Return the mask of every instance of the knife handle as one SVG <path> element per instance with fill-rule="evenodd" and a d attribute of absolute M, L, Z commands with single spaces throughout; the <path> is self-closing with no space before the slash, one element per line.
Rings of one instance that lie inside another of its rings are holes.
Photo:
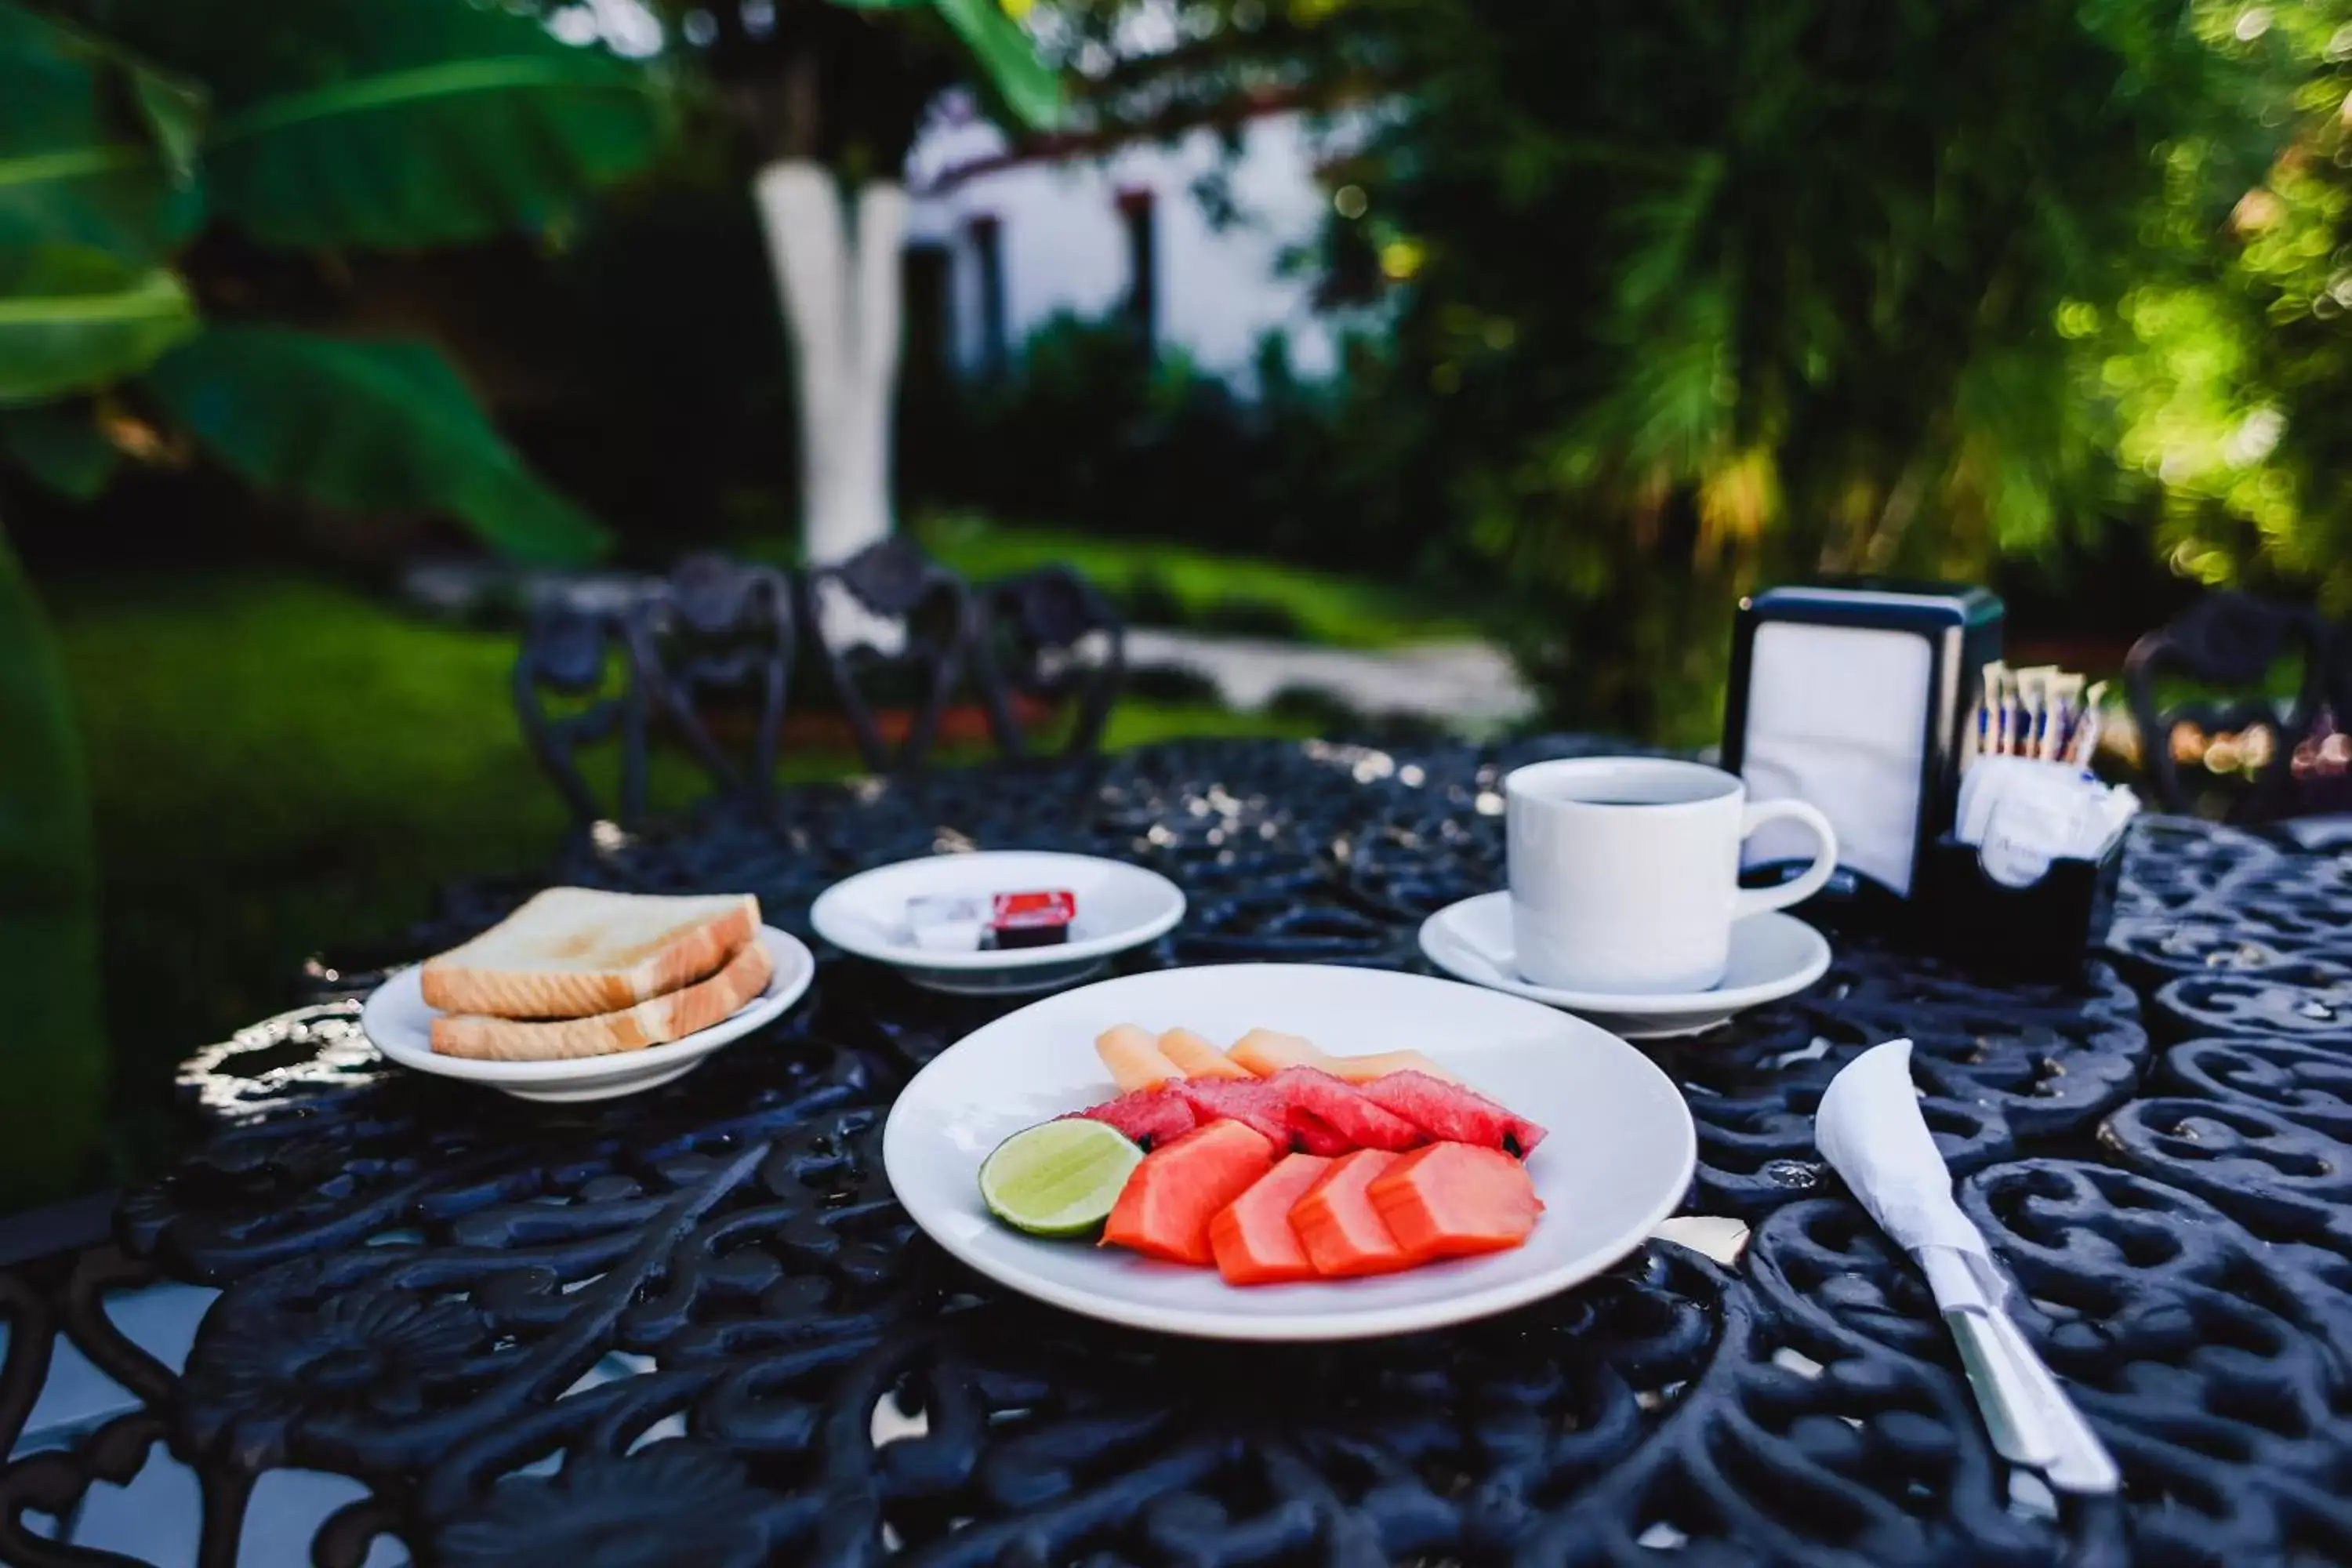
<path fill-rule="evenodd" d="M 2001 1311 L 1959 1307 L 1943 1314 L 1959 1349 L 1966 1374 L 1983 1415 L 1995 1450 L 2008 1460 L 2041 1471 L 2054 1489 L 2074 1493 L 2110 1493 L 2119 1489 L 2120 1475 L 2111 1457 L 2012 1321 Z"/>
<path fill-rule="evenodd" d="M 1996 1310 L 1990 1315 L 1994 1334 L 2003 1341 L 2055 1438 L 2057 1451 L 2042 1469 L 2053 1489 L 2075 1494 L 2105 1495 L 2121 1489 L 2119 1468 L 2082 1414 L 2007 1313 Z"/>

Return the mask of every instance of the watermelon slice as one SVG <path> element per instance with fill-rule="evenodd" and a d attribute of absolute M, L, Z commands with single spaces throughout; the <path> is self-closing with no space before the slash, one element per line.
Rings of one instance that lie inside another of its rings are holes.
<path fill-rule="evenodd" d="M 1163 1086 L 1132 1092 L 1084 1110 L 1068 1113 L 1061 1119 L 1086 1118 L 1103 1121 L 1137 1143 L 1152 1148 L 1172 1141 L 1193 1130 L 1200 1121 L 1190 1102 Z"/>
<path fill-rule="evenodd" d="M 1391 1232 L 1368 1195 L 1367 1187 L 1400 1158 L 1388 1151 L 1365 1149 L 1332 1162 L 1292 1207 L 1289 1218 L 1300 1244 L 1319 1277 L 1342 1277 L 1388 1272 L 1410 1267 L 1412 1260 Z"/>
<path fill-rule="evenodd" d="M 1249 1126 L 1286 1152 L 1294 1142 L 1287 1120 L 1287 1100 L 1266 1084 L 1255 1080 L 1239 1081 L 1207 1079 L 1184 1080 L 1167 1086 L 1167 1092 L 1186 1101 L 1201 1123 L 1225 1117 Z"/>
<path fill-rule="evenodd" d="M 1544 1208 L 1522 1163 L 1498 1149 L 1464 1142 L 1437 1142 L 1397 1158 L 1365 1190 L 1391 1236 L 1413 1262 L 1508 1249 L 1522 1245 Z"/>
<path fill-rule="evenodd" d="M 1332 1159 L 1354 1152 L 1360 1145 L 1315 1116 L 1295 1107 L 1286 1107 L 1286 1129 L 1291 1144 L 1305 1153 Z"/>
<path fill-rule="evenodd" d="M 1211 1248 L 1220 1273 L 1228 1284 L 1242 1286 L 1295 1281 L 1315 1278 L 1316 1272 L 1291 1225 L 1288 1215 L 1297 1201 L 1332 1163 L 1329 1160 L 1305 1153 L 1292 1153 L 1213 1218 L 1209 1230 Z"/>
<path fill-rule="evenodd" d="M 1119 1246 L 1171 1261 L 1206 1267 L 1213 1260 L 1208 1232 L 1213 1217 L 1243 1194 L 1274 1166 L 1277 1145 L 1237 1121 L 1219 1120 L 1182 1136 L 1147 1155 L 1128 1180 L 1105 1225 L 1102 1244 Z"/>
<path fill-rule="evenodd" d="M 1546 1130 L 1463 1086 L 1442 1082 L 1420 1072 L 1407 1071 L 1385 1076 L 1359 1086 L 1358 1093 L 1412 1124 L 1435 1140 L 1481 1145 L 1526 1158 L 1546 1137 Z"/>
<path fill-rule="evenodd" d="M 1267 1080 L 1267 1088 L 1284 1096 L 1290 1109 L 1290 1125 L 1294 1128 L 1318 1123 L 1353 1147 L 1402 1151 L 1427 1142 L 1427 1136 L 1418 1125 L 1381 1107 L 1363 1091 L 1314 1068 L 1289 1068 Z"/>

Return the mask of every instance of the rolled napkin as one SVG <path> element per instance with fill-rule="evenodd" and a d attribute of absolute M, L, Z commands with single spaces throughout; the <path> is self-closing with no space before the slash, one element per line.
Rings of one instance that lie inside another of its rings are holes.
<path fill-rule="evenodd" d="M 1875 1046 L 1842 1069 L 1823 1095 L 1816 1118 L 1816 1146 L 1882 1229 L 1917 1261 L 1956 1342 L 1995 1447 L 2005 1458 L 2041 1471 L 2055 1489 L 2079 1493 L 2112 1493 L 2120 1484 L 2114 1460 L 2006 1313 L 2011 1288 L 1980 1233 L 1953 1198 L 1950 1174 L 1920 1113 L 1909 1070 L 1911 1041 L 1902 1038 Z"/>

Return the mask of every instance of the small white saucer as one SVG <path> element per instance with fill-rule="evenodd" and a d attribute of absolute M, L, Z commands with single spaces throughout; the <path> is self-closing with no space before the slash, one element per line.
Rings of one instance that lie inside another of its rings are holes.
<path fill-rule="evenodd" d="M 1428 959 L 1458 979 L 1571 1011 L 1625 1038 L 1659 1038 L 1696 1034 L 1716 1026 L 1748 1008 L 1793 994 L 1818 980 L 1832 962 L 1829 943 L 1817 931 L 1786 913 L 1765 912 L 1735 922 L 1731 929 L 1728 965 L 1721 984 L 1707 991 L 1684 994 L 1633 994 L 1560 990 L 1527 982 L 1509 965 L 1513 931 L 1508 892 L 1498 891 L 1455 902 L 1430 916 L 1420 928 L 1420 946 Z"/>
<path fill-rule="evenodd" d="M 558 1103 L 603 1100 L 658 1087 L 686 1074 L 714 1050 L 781 1016 L 807 990 L 814 975 L 814 958 L 805 945 L 787 932 L 764 925 L 759 933 L 772 963 L 772 977 L 762 992 L 721 1022 L 667 1044 L 592 1057 L 543 1061 L 487 1060 L 438 1055 L 430 1048 L 430 1026 L 437 1011 L 423 1001 L 420 968 L 403 970 L 376 989 L 362 1005 L 362 1028 L 380 1054 L 395 1063 L 423 1072 L 481 1083 L 525 1100 Z"/>
<path fill-rule="evenodd" d="M 1154 940 L 1177 925 L 1186 910 L 1185 896 L 1173 882 L 1143 868 L 1097 857 L 1035 851 L 992 851 L 929 856 L 863 872 L 826 889 L 812 905 L 811 922 L 820 937 L 848 952 L 893 966 L 915 984 L 940 992 L 969 995 L 1020 994 L 1057 989 L 1097 973 L 1112 955 Z M 960 897 L 983 900 L 996 894 L 1059 889 L 1075 895 L 1076 911 L 1067 942 L 1041 947 L 959 952 L 926 949 L 914 944 L 904 914 L 910 898 Z"/>

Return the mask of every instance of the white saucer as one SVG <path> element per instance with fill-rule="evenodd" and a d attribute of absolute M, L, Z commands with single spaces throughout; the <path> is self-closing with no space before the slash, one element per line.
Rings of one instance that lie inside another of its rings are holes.
<path fill-rule="evenodd" d="M 895 1101 L 885 1129 L 882 1152 L 891 1188 L 913 1221 L 954 1257 L 1016 1291 L 1089 1317 L 1156 1331 L 1235 1341 L 1327 1341 L 1411 1332 L 1487 1316 L 1574 1287 L 1633 1251 L 1685 1198 L 1696 1158 L 1694 1120 L 1672 1080 L 1637 1050 L 1585 1021 L 1507 996 L 1425 976 L 1343 966 L 1255 964 L 1155 971 L 1106 981 L 1029 1004 L 970 1035 L 929 1062 Z M 1110 1098 L 1117 1092 L 1093 1046 L 1097 1033 L 1124 1021 L 1156 1030 L 1182 1026 L 1222 1043 L 1259 1026 L 1299 1034 L 1340 1055 L 1416 1047 L 1549 1132 L 1526 1165 L 1546 1210 L 1524 1247 L 1370 1279 L 1235 1288 L 1214 1271 L 1160 1262 L 1081 1239 L 1048 1240 L 1024 1235 L 991 1217 L 978 1190 L 978 1168 L 1002 1140 L 1020 1130 Z"/>
<path fill-rule="evenodd" d="M 816 966 L 808 947 L 789 933 L 763 925 L 760 933 L 774 970 L 764 991 L 720 1023 L 667 1044 L 600 1056 L 544 1061 L 483 1060 L 438 1055 L 430 1048 L 430 1026 L 438 1012 L 424 1002 L 419 968 L 405 969 L 377 988 L 365 1001 L 360 1023 L 372 1044 L 388 1059 L 415 1070 L 485 1084 L 527 1100 L 557 1103 L 602 1100 L 649 1089 L 685 1075 L 714 1050 L 779 1016 L 809 988 Z"/>
<path fill-rule="evenodd" d="M 1154 940 L 1177 925 L 1186 909 L 1184 894 L 1173 882 L 1140 867 L 1102 858 L 1037 851 L 992 851 L 929 856 L 866 871 L 827 888 L 812 905 L 811 921 L 818 935 L 846 952 L 894 966 L 914 984 L 937 991 L 971 995 L 1018 994 L 1057 989 L 1096 973 L 1112 955 Z M 963 952 L 931 951 L 915 945 L 905 923 L 907 900 L 919 897 L 964 897 L 983 900 L 997 893 L 1067 890 L 1076 898 L 1076 911 L 1067 942 L 1043 947 Z"/>
<path fill-rule="evenodd" d="M 1562 990 L 1528 983 L 1509 965 L 1513 931 L 1508 892 L 1498 891 L 1455 902 L 1430 916 L 1420 928 L 1420 946 L 1430 961 L 1462 980 L 1574 1012 L 1626 1038 L 1657 1038 L 1696 1034 L 1716 1026 L 1748 1008 L 1793 994 L 1817 981 L 1831 964 L 1831 947 L 1819 931 L 1784 912 L 1765 912 L 1737 921 L 1731 929 L 1728 965 L 1721 984 L 1708 991 L 1669 994 L 1628 994 Z"/>

